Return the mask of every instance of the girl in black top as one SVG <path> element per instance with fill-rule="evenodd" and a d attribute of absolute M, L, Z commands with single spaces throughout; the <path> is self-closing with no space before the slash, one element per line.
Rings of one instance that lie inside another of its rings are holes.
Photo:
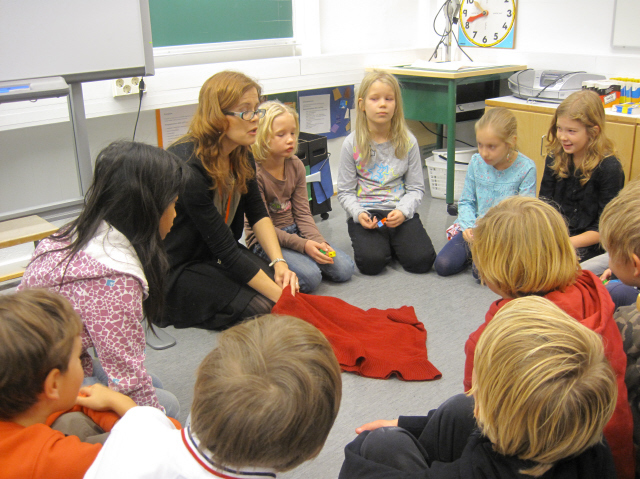
<path fill-rule="evenodd" d="M 599 218 L 606 204 L 617 195 L 624 184 L 624 173 L 620 162 L 616 157 L 613 142 L 604 134 L 605 118 L 603 105 L 598 95 L 591 90 L 582 90 L 571 95 L 560 104 L 555 113 L 548 133 L 549 151 L 539 193 L 540 198 L 550 202 L 566 218 L 572 243 L 576 249 L 581 261 L 587 260 L 604 252 L 600 246 L 598 228 Z"/>
<path fill-rule="evenodd" d="M 255 178 L 255 167 L 249 155 L 250 146 L 255 142 L 258 122 L 265 112 L 257 109 L 260 102 L 260 86 L 242 73 L 223 71 L 209 78 L 200 91 L 198 107 L 186 136 L 168 149 L 184 160 L 191 171 L 185 191 L 177 200 L 175 226 L 165 241 L 171 269 L 168 280 L 166 314 L 161 324 L 180 328 L 193 326 L 208 329 L 223 329 L 238 320 L 269 312 L 285 287 L 290 287 L 294 294 L 298 289 L 297 278 L 284 261 L 274 227 L 266 211 Z M 269 266 L 238 242 L 242 234 L 245 214 L 264 250 L 272 261 Z"/>

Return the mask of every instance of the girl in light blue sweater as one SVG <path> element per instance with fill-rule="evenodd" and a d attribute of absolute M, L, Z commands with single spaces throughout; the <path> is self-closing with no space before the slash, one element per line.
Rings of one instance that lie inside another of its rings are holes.
<path fill-rule="evenodd" d="M 517 195 L 536 197 L 536 167 L 532 160 L 517 151 L 517 122 L 513 113 L 504 108 L 494 108 L 487 111 L 475 125 L 476 137 L 479 153 L 474 155 L 469 163 L 464 186 L 458 206 L 459 215 L 456 222 L 447 230 L 449 241 L 438 254 L 434 266 L 437 273 L 443 277 L 461 272 L 471 263 L 471 253 L 468 245 L 473 241 L 473 229 L 477 219 L 485 214 L 489 208 L 497 204 L 504 198 Z"/>

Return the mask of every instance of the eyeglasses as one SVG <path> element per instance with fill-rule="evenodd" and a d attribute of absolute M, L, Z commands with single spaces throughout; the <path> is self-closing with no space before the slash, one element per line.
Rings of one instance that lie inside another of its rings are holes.
<path fill-rule="evenodd" d="M 254 111 L 234 112 L 228 111 L 222 112 L 226 115 L 235 116 L 240 118 L 243 120 L 249 121 L 253 120 L 257 116 L 259 120 L 264 117 L 266 113 L 266 109 L 258 109 Z"/>

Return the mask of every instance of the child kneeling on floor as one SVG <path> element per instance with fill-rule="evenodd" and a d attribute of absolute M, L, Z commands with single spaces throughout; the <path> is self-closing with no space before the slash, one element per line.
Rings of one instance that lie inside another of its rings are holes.
<path fill-rule="evenodd" d="M 191 413 L 191 424 L 180 431 L 175 430 L 164 414 L 155 408 L 139 407 L 128 413 L 112 432 L 109 439 L 85 478 L 113 478 L 125 471 L 128 478 L 155 477 L 170 478 L 187 477 L 191 479 L 216 477 L 235 478 L 274 478 L 277 472 L 292 469 L 319 453 L 338 413 L 342 389 L 339 364 L 326 338 L 313 326 L 299 319 L 288 316 L 265 315 L 230 328 L 219 336 L 218 347 L 204 359 L 198 370 Z"/>
<path fill-rule="evenodd" d="M 425 417 L 402 417 L 393 421 L 376 421 L 355 429 L 360 435 L 345 448 L 345 459 L 340 478 L 488 478 L 501 479 L 527 476 L 564 479 L 615 478 L 614 464 L 608 445 L 603 442 L 603 428 L 613 414 L 617 396 L 616 377 L 605 356 L 601 337 L 581 324 L 548 300 L 536 296 L 515 299 L 505 305 L 487 326 L 477 345 L 473 386 L 469 396 L 455 395 Z"/>
<path fill-rule="evenodd" d="M 98 384 L 81 389 L 84 375 L 80 357 L 82 350 L 81 338 L 82 326 L 81 319 L 68 302 L 57 293 L 34 289 L 0 297 L 0 478 L 28 478 L 67 479 L 82 478 L 100 450 L 102 438 L 84 442 L 77 436 L 62 434 L 79 434 L 80 429 L 91 432 L 96 436 L 110 430 L 119 417 L 136 405 L 132 399 Z"/>

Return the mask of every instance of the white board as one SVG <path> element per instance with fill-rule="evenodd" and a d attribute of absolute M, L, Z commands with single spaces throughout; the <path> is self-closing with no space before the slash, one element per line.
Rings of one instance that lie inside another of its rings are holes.
<path fill-rule="evenodd" d="M 616 47 L 640 47 L 640 27 L 637 22 L 640 16 L 640 3 L 636 0 L 616 0 L 614 19 L 612 44 Z"/>
<path fill-rule="evenodd" d="M 67 83 L 108 79 L 126 76 L 153 75 L 153 58 L 148 0 L 0 0 L 0 81 L 6 81 L 57 76 L 63 76 Z"/>

